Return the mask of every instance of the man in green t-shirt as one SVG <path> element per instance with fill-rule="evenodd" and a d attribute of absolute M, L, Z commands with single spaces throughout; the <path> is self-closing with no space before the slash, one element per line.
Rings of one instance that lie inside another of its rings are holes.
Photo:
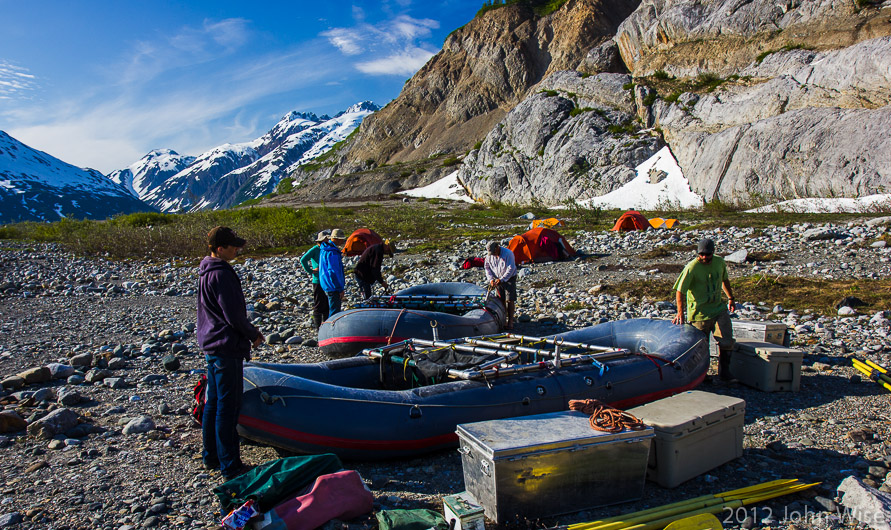
<path fill-rule="evenodd" d="M 677 313 L 673 323 L 681 325 L 687 322 L 707 334 L 713 333 L 719 347 L 719 366 L 718 375 L 723 381 L 732 379 L 729 369 L 731 351 L 735 345 L 729 311 L 735 310 L 735 304 L 724 259 L 714 255 L 715 245 L 711 239 L 702 239 L 697 248 L 698 256 L 686 265 L 675 284 Z M 725 306 L 720 294 L 722 289 L 729 300 Z"/>

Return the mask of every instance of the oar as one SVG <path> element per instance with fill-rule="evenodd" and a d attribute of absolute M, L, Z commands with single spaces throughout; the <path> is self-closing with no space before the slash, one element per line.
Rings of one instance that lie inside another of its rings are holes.
<path fill-rule="evenodd" d="M 598 521 L 577 524 L 568 526 L 568 530 L 615 530 L 627 528 L 644 528 L 645 524 L 654 524 L 652 528 L 662 528 L 680 515 L 687 516 L 696 515 L 700 513 L 718 513 L 729 503 L 738 503 L 735 507 L 750 503 L 748 499 L 764 499 L 786 494 L 797 490 L 803 486 L 795 479 L 782 479 L 716 494 L 703 496 L 676 503 L 653 508 Z M 657 521 L 663 522 L 659 526 L 653 523 Z"/>
<path fill-rule="evenodd" d="M 888 377 L 881 374 L 877 374 L 869 367 L 863 364 L 856 360 L 852 360 L 855 368 L 860 371 L 866 375 L 868 379 L 882 386 L 887 390 L 891 391 L 891 384 L 887 381 L 883 379 Z"/>

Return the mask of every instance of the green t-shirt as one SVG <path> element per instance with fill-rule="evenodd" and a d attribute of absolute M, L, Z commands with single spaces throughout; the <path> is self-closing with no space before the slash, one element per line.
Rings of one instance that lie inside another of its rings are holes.
<path fill-rule="evenodd" d="M 687 309 L 687 321 L 701 321 L 716 318 L 727 307 L 721 296 L 723 280 L 728 279 L 727 268 L 724 259 L 718 256 L 714 256 L 709 264 L 702 264 L 695 258 L 687 264 L 674 285 L 674 289 L 685 294 Z"/>

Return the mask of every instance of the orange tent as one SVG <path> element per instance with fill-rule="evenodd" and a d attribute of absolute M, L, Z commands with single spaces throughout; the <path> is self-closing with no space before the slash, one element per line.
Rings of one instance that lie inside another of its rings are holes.
<path fill-rule="evenodd" d="M 624 213 L 617 221 L 615 225 L 611 230 L 616 231 L 639 230 L 646 230 L 650 225 L 649 221 L 640 212 L 631 210 Z"/>
<path fill-rule="evenodd" d="M 555 231 L 547 228 L 538 227 L 530 230 L 521 235 L 514 236 L 509 242 L 508 247 L 513 253 L 517 264 L 536 262 L 554 261 L 560 259 L 561 247 L 567 257 L 574 256 L 576 252 L 564 237 Z"/>
<path fill-rule="evenodd" d="M 555 218 L 549 218 L 545 219 L 537 219 L 532 221 L 530 228 L 535 228 L 539 227 L 552 228 L 556 226 L 565 226 L 565 222 L 559 219 Z"/>
<path fill-rule="evenodd" d="M 654 228 L 659 229 L 661 228 L 668 229 L 674 228 L 677 223 L 677 219 L 665 219 L 657 217 L 649 220 L 649 224 Z"/>
<path fill-rule="evenodd" d="M 377 244 L 383 243 L 382 237 L 370 229 L 364 228 L 360 228 L 353 232 L 348 238 L 344 246 L 343 254 L 347 256 L 354 256 L 361 255 L 364 250 L 370 246 Z"/>

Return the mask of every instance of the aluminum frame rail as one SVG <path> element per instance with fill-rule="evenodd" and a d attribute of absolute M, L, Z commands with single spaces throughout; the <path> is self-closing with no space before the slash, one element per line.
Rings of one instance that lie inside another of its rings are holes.
<path fill-rule="evenodd" d="M 462 342 L 419 339 L 408 339 L 402 342 L 378 348 L 362 350 L 364 355 L 377 359 L 390 359 L 395 363 L 416 366 L 412 359 L 402 356 L 392 355 L 405 352 L 412 344 L 428 348 L 448 348 L 467 353 L 482 355 L 496 355 L 502 358 L 484 363 L 471 369 L 464 370 L 450 369 L 446 371 L 449 376 L 466 380 L 488 379 L 543 369 L 557 369 L 587 363 L 598 365 L 605 370 L 601 362 L 629 355 L 629 349 L 611 349 L 583 343 L 569 343 L 562 341 L 549 341 L 555 345 L 555 350 L 546 350 L 465 337 Z M 499 367 L 501 364 L 515 361 L 520 353 L 530 353 L 553 359 L 553 361 L 543 361 Z M 593 354 L 569 355 L 559 352 L 563 345 L 598 352 Z M 536 337 L 524 337 L 531 340 Z"/>

